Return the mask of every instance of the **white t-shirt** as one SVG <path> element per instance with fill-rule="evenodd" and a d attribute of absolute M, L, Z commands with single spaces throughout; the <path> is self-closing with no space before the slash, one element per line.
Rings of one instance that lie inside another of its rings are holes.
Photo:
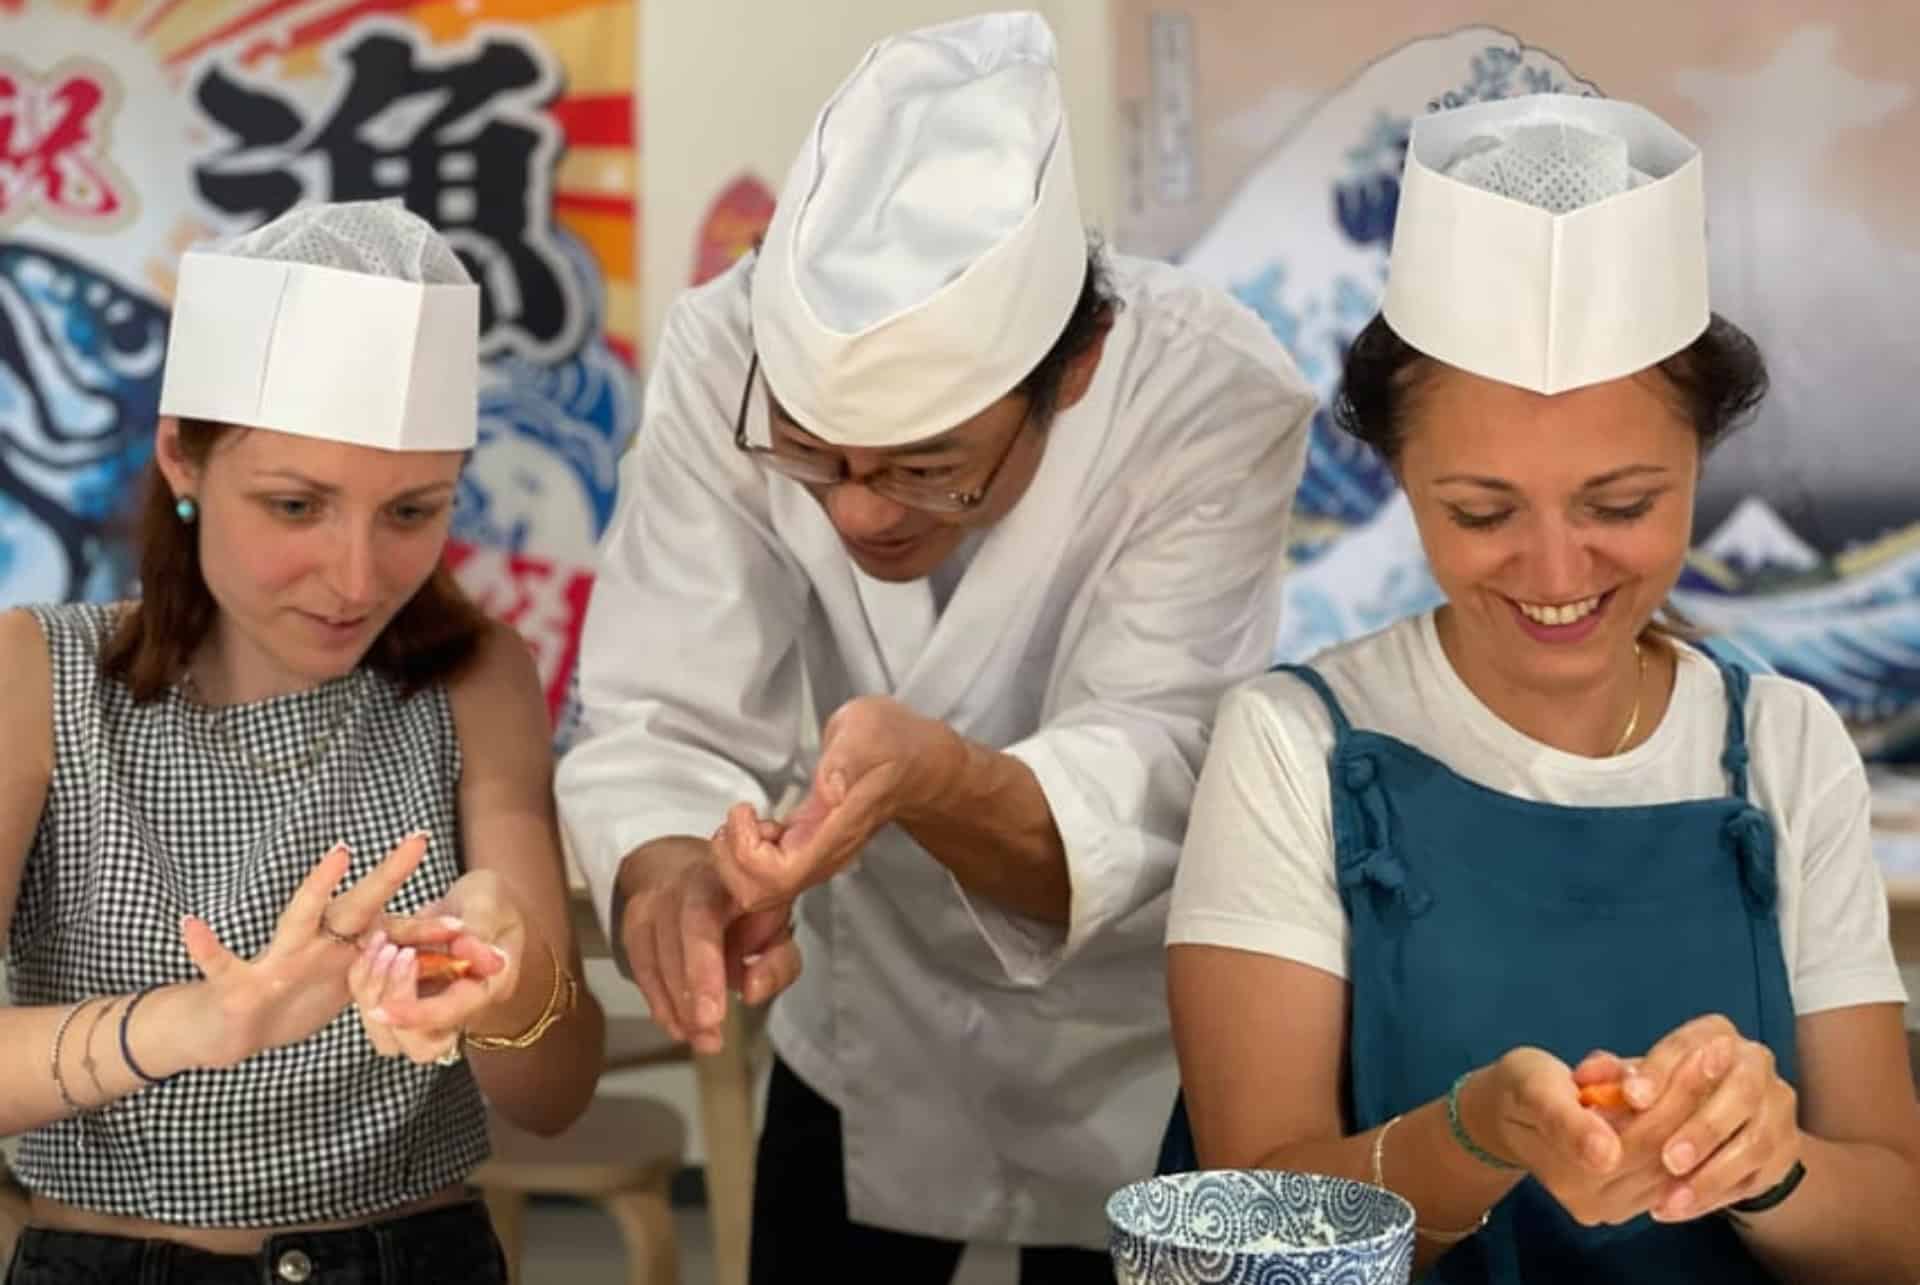
<path fill-rule="evenodd" d="M 1334 729 L 1321 700 L 1302 680 L 1279 672 L 1245 682 L 1224 697 L 1197 792 L 1171 899 L 1169 944 L 1210 944 L 1287 958 L 1346 977 L 1349 927 L 1336 884 L 1328 767 Z M 1353 726 L 1399 738 L 1476 783 L 1528 800 L 1574 806 L 1648 805 L 1726 795 L 1730 785 L 1721 765 L 1727 714 L 1724 685 L 1711 659 L 1682 645 L 1672 700 L 1650 738 L 1625 754 L 1596 760 L 1537 743 L 1493 714 L 1460 679 L 1445 656 L 1429 612 L 1331 650 L 1313 661 Z M 1747 698 L 1751 800 L 1775 822 L 1781 936 L 1797 1014 L 1907 998 L 1890 944 L 1888 903 L 1869 835 L 1869 787 L 1858 753 L 1837 715 L 1816 690 L 1782 676 L 1757 675 Z"/>

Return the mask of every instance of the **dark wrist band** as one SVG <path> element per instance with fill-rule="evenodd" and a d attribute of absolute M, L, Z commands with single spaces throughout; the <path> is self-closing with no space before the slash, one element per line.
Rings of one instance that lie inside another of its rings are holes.
<path fill-rule="evenodd" d="M 134 994 L 123 1011 L 119 1024 L 119 1045 L 125 1063 L 135 1076 L 148 1086 L 155 1086 L 165 1082 L 146 1073 L 135 1060 L 131 1051 L 128 1035 L 130 1020 L 136 1008 L 155 988 L 150 988 Z"/>
<path fill-rule="evenodd" d="M 1803 1162 L 1796 1161 L 1786 1176 L 1772 1188 L 1753 1197 L 1726 1205 L 1727 1211 L 1734 1214 L 1751 1214 L 1764 1212 L 1773 1209 L 1792 1195 L 1807 1174 Z"/>

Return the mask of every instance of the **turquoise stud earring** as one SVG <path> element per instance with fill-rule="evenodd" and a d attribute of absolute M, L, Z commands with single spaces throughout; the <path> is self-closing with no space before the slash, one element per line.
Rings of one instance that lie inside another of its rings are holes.
<path fill-rule="evenodd" d="M 176 500 L 175 512 L 179 520 L 184 524 L 191 524 L 197 519 L 197 503 L 189 496 L 182 496 Z"/>

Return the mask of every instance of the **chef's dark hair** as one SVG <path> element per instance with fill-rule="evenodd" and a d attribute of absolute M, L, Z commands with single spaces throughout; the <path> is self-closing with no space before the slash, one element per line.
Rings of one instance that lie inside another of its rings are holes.
<path fill-rule="evenodd" d="M 1013 391 L 1028 398 L 1033 420 L 1043 428 L 1051 422 L 1057 408 L 1061 383 L 1069 365 L 1097 341 L 1121 306 L 1111 288 L 1102 247 L 1097 239 L 1090 239 L 1081 291 L 1069 319 L 1049 351 Z"/>
<path fill-rule="evenodd" d="M 156 465 L 150 465 L 137 513 L 133 514 L 133 537 L 139 553 L 140 597 L 121 616 L 100 657 L 100 671 L 125 683 L 137 703 L 163 696 L 184 674 L 189 661 L 214 624 L 220 612 L 200 569 L 198 524 L 183 522 L 175 512 L 176 498 Z M 455 676 L 473 658 L 488 627 L 488 618 L 462 590 L 443 561 L 375 639 L 363 663 L 400 685 L 405 696 Z M 181 453 L 201 469 L 222 441 L 244 429 L 185 417 L 179 420 Z"/>
<path fill-rule="evenodd" d="M 1355 338 L 1346 355 L 1342 380 L 1331 409 L 1333 421 L 1342 430 L 1374 449 L 1389 465 L 1396 465 L 1405 440 L 1408 416 L 1436 363 L 1402 339 L 1379 314 Z M 1752 339 L 1736 325 L 1715 313 L 1706 329 L 1692 344 L 1657 365 L 1697 434 L 1703 454 L 1749 421 L 1769 390 L 1769 375 L 1764 359 Z"/>

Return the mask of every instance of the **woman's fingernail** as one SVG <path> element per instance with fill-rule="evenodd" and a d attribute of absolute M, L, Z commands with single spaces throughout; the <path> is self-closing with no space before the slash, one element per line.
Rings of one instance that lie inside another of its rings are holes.
<path fill-rule="evenodd" d="M 712 1027 L 718 1025 L 724 1018 L 724 1009 L 720 1002 L 710 997 L 704 997 L 698 1003 L 696 1012 L 699 1023 L 704 1027 Z"/>
<path fill-rule="evenodd" d="M 383 974 L 390 970 L 399 952 L 397 947 L 390 942 L 382 947 L 374 963 L 375 972 Z"/>
<path fill-rule="evenodd" d="M 1625 1080 L 1623 1091 L 1629 1100 L 1638 1107 L 1644 1107 L 1651 1104 L 1655 1095 L 1655 1087 L 1652 1078 L 1636 1074 Z"/>
<path fill-rule="evenodd" d="M 1704 1072 L 1709 1080 L 1718 1080 L 1726 1073 L 1732 1060 L 1732 1052 L 1728 1041 L 1724 1039 L 1714 1042 L 1708 1049 L 1704 1064 Z"/>
<path fill-rule="evenodd" d="M 1687 1215 L 1692 1209 L 1694 1202 L 1694 1197 L 1690 1188 L 1682 1187 L 1673 1194 L 1667 1203 L 1666 1209 L 1670 1216 L 1678 1218 Z"/>
<path fill-rule="evenodd" d="M 1598 1134 L 1590 1134 L 1584 1144 L 1584 1150 L 1589 1161 L 1596 1166 L 1604 1166 L 1608 1160 L 1609 1149 L 1606 1140 Z"/>
<path fill-rule="evenodd" d="M 415 967 L 417 956 L 416 950 L 410 946 L 401 950 L 396 961 L 398 971 L 403 975 L 410 973 Z"/>
<path fill-rule="evenodd" d="M 489 948 L 498 958 L 502 965 L 510 964 L 510 956 L 508 952 L 496 945 L 489 944 Z"/>
<path fill-rule="evenodd" d="M 444 929 L 457 932 L 465 930 L 466 925 L 462 919 L 452 916 L 442 916 L 439 921 Z"/>
<path fill-rule="evenodd" d="M 351 857 L 353 850 L 351 846 L 344 840 L 337 840 L 330 850 L 330 854 L 334 852 L 341 853 Z"/>
<path fill-rule="evenodd" d="M 1665 1156 L 1665 1163 L 1670 1172 L 1676 1176 L 1680 1176 L 1690 1172 L 1697 1158 L 1696 1148 L 1689 1142 L 1679 1141 L 1668 1147 Z"/>
<path fill-rule="evenodd" d="M 431 832 L 424 828 L 419 828 L 411 832 L 403 839 L 403 843 L 409 843 L 417 840 L 430 841 L 431 837 Z"/>
<path fill-rule="evenodd" d="M 377 1007 L 368 1011 L 367 1015 L 370 1020 L 383 1024 L 390 1024 L 390 1019 L 383 1007 Z"/>

